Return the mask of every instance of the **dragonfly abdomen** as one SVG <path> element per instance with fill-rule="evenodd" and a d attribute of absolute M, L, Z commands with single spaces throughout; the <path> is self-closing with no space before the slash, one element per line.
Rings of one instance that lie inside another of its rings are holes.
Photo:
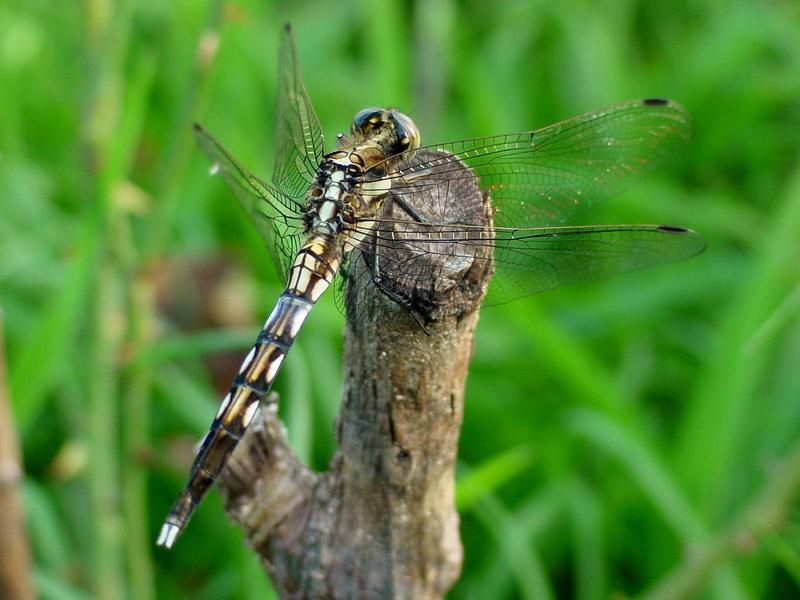
<path fill-rule="evenodd" d="M 186 526 L 194 511 L 223 469 L 230 455 L 254 418 L 262 398 L 268 393 L 287 354 L 315 302 L 331 283 L 340 263 L 340 252 L 327 236 L 312 234 L 300 249 L 290 270 L 286 287 L 260 333 L 255 344 L 246 357 L 230 390 L 221 403 L 219 410 L 194 460 L 189 479 L 181 495 L 169 513 L 161 530 L 157 544 L 170 548 Z"/>
<path fill-rule="evenodd" d="M 284 293 L 303 299 L 312 304 L 316 302 L 322 294 L 329 286 L 338 270 L 341 260 L 341 252 L 340 245 L 333 236 L 325 233 L 311 233 L 298 252 L 292 265 L 289 270 L 286 289 Z"/>

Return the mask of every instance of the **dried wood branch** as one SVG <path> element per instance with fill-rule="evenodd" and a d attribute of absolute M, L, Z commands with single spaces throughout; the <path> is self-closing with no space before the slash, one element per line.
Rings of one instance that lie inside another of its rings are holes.
<path fill-rule="evenodd" d="M 0 529 L 0 598 L 12 600 L 26 600 L 34 598 L 33 586 L 30 578 L 31 566 L 29 547 L 24 525 L 23 513 L 21 507 L 20 492 L 22 473 L 18 440 L 13 421 L 8 390 L 5 363 L 2 314 L 0 314 L 0 513 L 3 517 L 3 523 Z"/>

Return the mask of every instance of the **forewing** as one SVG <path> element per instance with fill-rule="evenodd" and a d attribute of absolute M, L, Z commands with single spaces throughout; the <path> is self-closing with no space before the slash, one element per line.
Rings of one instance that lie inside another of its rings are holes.
<path fill-rule="evenodd" d="M 302 204 L 297 200 L 276 189 L 249 172 L 212 136 L 197 123 L 194 128 L 200 146 L 212 163 L 211 174 L 221 173 L 235 194 L 240 204 L 251 218 L 266 244 L 272 256 L 279 274 L 284 278 L 287 269 L 294 257 L 301 242 L 301 218 Z"/>
<path fill-rule="evenodd" d="M 277 127 L 277 138 L 276 157 L 272 180 L 274 185 L 290 196 L 300 196 L 314 180 L 317 170 L 325 152 L 322 129 L 304 85 L 301 74 L 292 32 L 290 26 L 286 25 L 283 32 L 279 54 L 278 76 Z"/>
<path fill-rule="evenodd" d="M 560 224 L 577 209 L 593 205 L 629 187 L 676 152 L 688 139 L 690 128 L 688 115 L 680 105 L 671 101 L 650 99 L 625 103 L 580 116 L 534 131 L 477 138 L 422 148 L 399 155 L 373 168 L 373 172 L 385 171 L 394 185 L 423 196 L 454 198 L 445 188 L 451 183 L 468 176 L 459 162 L 466 164 L 480 179 L 481 188 L 489 191 L 496 211 L 495 225 L 510 227 L 535 227 Z M 431 150 L 444 151 L 436 159 L 430 160 Z M 397 164 L 403 165 L 401 169 L 392 169 Z"/>

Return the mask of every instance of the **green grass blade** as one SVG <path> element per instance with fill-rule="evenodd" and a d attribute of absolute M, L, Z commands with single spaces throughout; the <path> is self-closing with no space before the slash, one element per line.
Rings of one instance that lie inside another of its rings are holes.
<path fill-rule="evenodd" d="M 459 477 L 456 486 L 456 506 L 459 512 L 463 513 L 471 510 L 475 504 L 485 497 L 493 494 L 505 483 L 515 478 L 523 471 L 529 468 L 535 461 L 533 450 L 529 445 L 523 445 L 491 457 L 483 463 L 470 469 L 468 474 Z"/>

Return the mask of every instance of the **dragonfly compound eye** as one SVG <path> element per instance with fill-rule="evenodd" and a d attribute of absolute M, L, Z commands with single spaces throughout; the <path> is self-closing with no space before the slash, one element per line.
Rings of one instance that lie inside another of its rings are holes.
<path fill-rule="evenodd" d="M 398 144 L 401 151 L 418 149 L 420 145 L 420 136 L 419 129 L 410 117 L 398 111 L 393 110 L 390 115 L 394 121 Z"/>
<path fill-rule="evenodd" d="M 370 107 L 359 111 L 355 116 L 351 128 L 351 133 L 364 133 L 369 130 L 378 126 L 383 123 L 383 117 L 384 109 L 377 107 Z"/>

